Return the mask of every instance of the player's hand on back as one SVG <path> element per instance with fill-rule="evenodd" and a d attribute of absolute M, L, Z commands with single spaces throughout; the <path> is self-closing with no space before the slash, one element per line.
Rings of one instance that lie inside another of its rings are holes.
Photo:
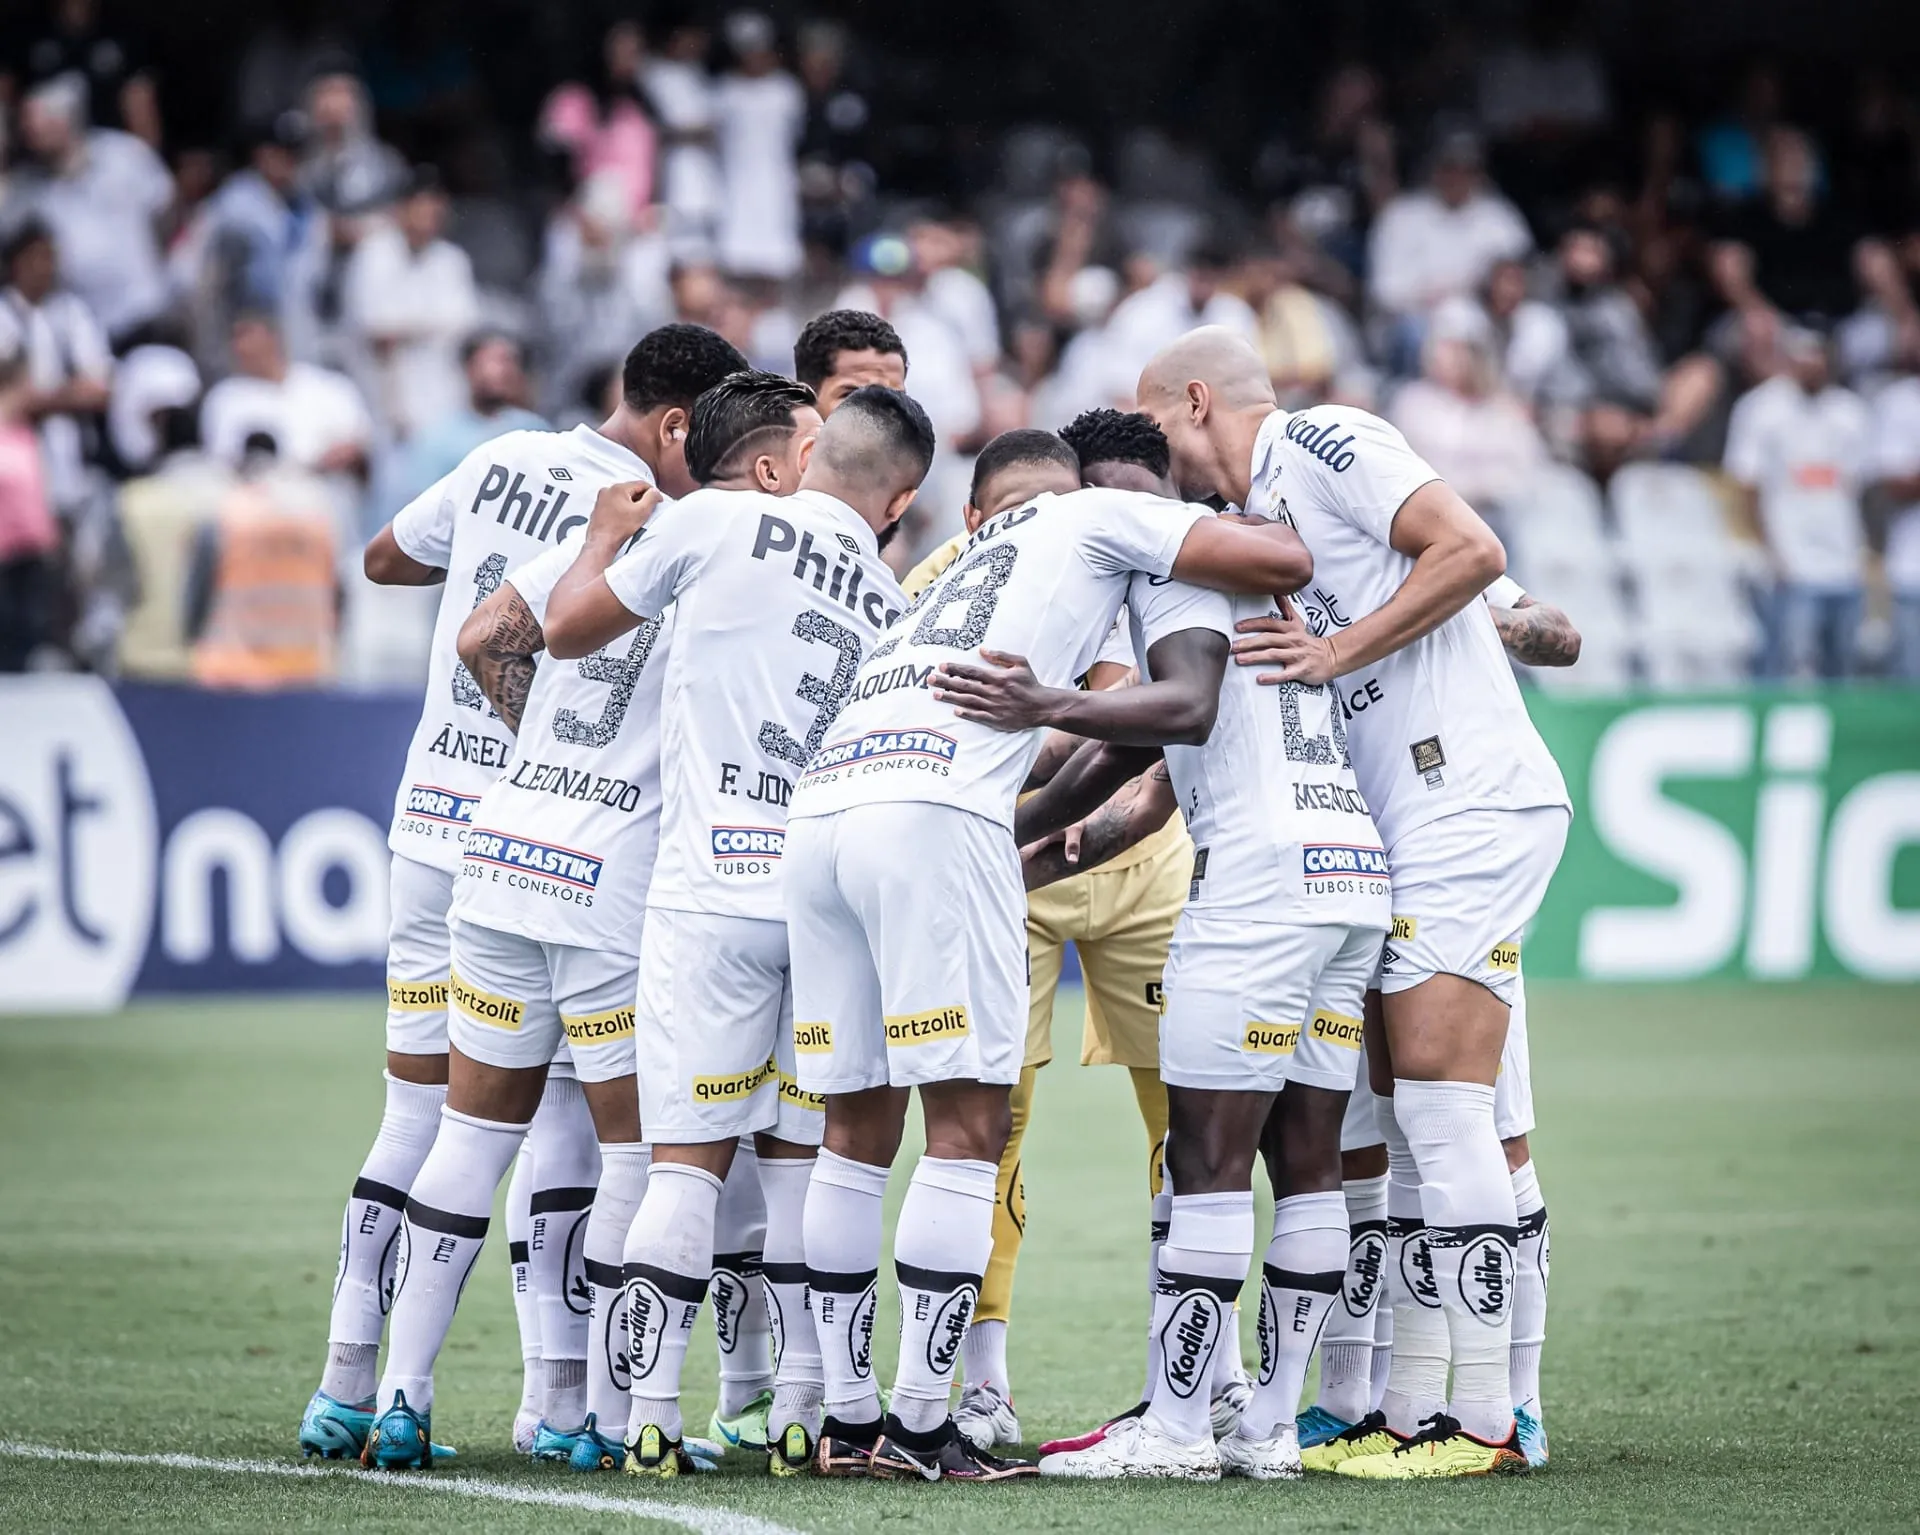
<path fill-rule="evenodd" d="M 644 481 L 637 480 L 609 485 L 598 491 L 591 514 L 590 530 L 596 537 L 622 543 L 640 531 L 663 499 L 658 488 Z"/>
<path fill-rule="evenodd" d="M 1337 651 L 1332 640 L 1314 636 L 1291 602 L 1281 597 L 1281 613 L 1240 620 L 1235 627 L 1240 637 L 1232 641 L 1235 663 L 1244 666 L 1270 666 L 1279 670 L 1258 675 L 1257 682 L 1273 686 L 1290 680 L 1310 686 L 1324 685 L 1339 675 Z"/>
<path fill-rule="evenodd" d="M 1006 731 L 1016 731 L 1043 727 L 1055 722 L 1062 695 L 1071 696 L 1068 690 L 1049 688 L 1040 682 L 1025 658 L 982 649 L 979 653 L 987 665 L 958 661 L 942 663 L 928 684 L 930 692 L 938 700 L 953 705 L 958 717 Z"/>

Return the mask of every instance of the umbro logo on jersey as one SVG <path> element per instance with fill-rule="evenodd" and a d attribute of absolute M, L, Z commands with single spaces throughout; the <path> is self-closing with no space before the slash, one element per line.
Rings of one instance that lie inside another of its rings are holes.
<path fill-rule="evenodd" d="M 859 549 L 858 541 L 846 533 L 838 533 L 836 537 L 841 546 L 847 551 L 857 553 Z"/>
<path fill-rule="evenodd" d="M 569 471 L 563 467 L 550 467 L 547 472 L 551 478 L 561 481 L 571 481 L 572 477 Z"/>

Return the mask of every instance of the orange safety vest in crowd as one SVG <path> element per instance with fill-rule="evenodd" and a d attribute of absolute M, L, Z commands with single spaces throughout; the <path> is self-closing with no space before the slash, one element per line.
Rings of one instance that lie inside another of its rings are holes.
<path fill-rule="evenodd" d="M 211 602 L 204 630 L 194 649 L 194 678 L 208 687 L 268 689 L 320 682 L 334 674 L 337 625 L 335 540 L 326 519 L 281 508 L 263 486 L 242 483 L 225 497 L 216 528 L 218 544 Z"/>

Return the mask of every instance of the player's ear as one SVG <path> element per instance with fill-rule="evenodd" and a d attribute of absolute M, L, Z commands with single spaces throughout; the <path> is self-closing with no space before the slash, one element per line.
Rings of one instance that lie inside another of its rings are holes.
<path fill-rule="evenodd" d="M 918 486 L 909 486 L 897 493 L 888 503 L 886 515 L 888 524 L 897 523 L 912 503 L 917 493 Z"/>
<path fill-rule="evenodd" d="M 771 454 L 759 454 L 753 459 L 752 472 L 756 487 L 767 494 L 779 495 L 782 490 L 779 464 Z"/>
<path fill-rule="evenodd" d="M 819 428 L 817 427 L 805 432 L 797 446 L 795 461 L 798 472 L 803 476 L 810 463 L 819 435 Z"/>
<path fill-rule="evenodd" d="M 1196 427 L 1204 424 L 1210 412 L 1211 400 L 1210 387 L 1202 380 L 1191 380 L 1186 386 L 1186 400 L 1190 419 Z"/>
<path fill-rule="evenodd" d="M 679 407 L 670 407 L 661 416 L 659 429 L 661 445 L 665 450 L 679 445 L 683 450 L 690 423 L 689 412 Z"/>

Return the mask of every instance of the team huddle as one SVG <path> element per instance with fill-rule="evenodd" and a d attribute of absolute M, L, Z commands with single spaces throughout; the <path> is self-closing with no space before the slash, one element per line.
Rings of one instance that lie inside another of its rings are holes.
<path fill-rule="evenodd" d="M 1009 431 L 979 453 L 961 534 L 900 582 L 881 557 L 935 452 L 898 336 L 877 316 L 836 310 L 806 328 L 791 377 L 755 371 L 713 331 L 669 324 L 627 356 L 620 405 L 601 427 L 496 437 L 394 517 L 367 549 L 368 575 L 388 584 L 444 583 L 425 705 L 394 806 L 386 1113 L 346 1205 L 325 1372 L 298 1433 L 303 1452 L 388 1468 L 433 1466 L 433 1370 L 503 1181 L 525 1375 L 515 1448 L 584 1471 L 676 1478 L 744 1453 L 778 1477 L 1294 1479 L 1309 1470 L 1385 1479 L 1526 1471 L 1547 1458 L 1538 1369 L 1545 1320 L 1546 1215 L 1533 1169 L 1520 942 L 1557 865 L 1571 810 L 1559 772 L 1530 723 L 1506 657 L 1564 663 L 1578 636 L 1506 579 L 1499 541 L 1386 422 L 1337 407 L 1281 412 L 1257 353 L 1224 330 L 1191 331 L 1147 365 L 1134 412 L 1090 411 L 1060 433 Z M 1088 979 L 1087 1060 L 1128 1066 L 1150 1144 L 1150 1321 L 1140 1402 L 1025 1461 L 1005 1346 L 1024 1211 L 1020 1156 L 1067 940 Z M 885 1191 L 915 1090 L 926 1128 L 892 1243 L 902 1336 L 890 1392 L 872 1369 Z M 704 1435 L 687 1432 L 679 1403 L 690 1336 L 708 1306 L 719 1348 L 719 1401 Z M 1254 1160 L 1276 1192 L 1271 1241 L 1255 1263 Z M 1251 1277 L 1259 1371 L 1241 1366 L 1238 1302 Z M 1298 1409 L 1318 1349 L 1319 1399 Z"/>

